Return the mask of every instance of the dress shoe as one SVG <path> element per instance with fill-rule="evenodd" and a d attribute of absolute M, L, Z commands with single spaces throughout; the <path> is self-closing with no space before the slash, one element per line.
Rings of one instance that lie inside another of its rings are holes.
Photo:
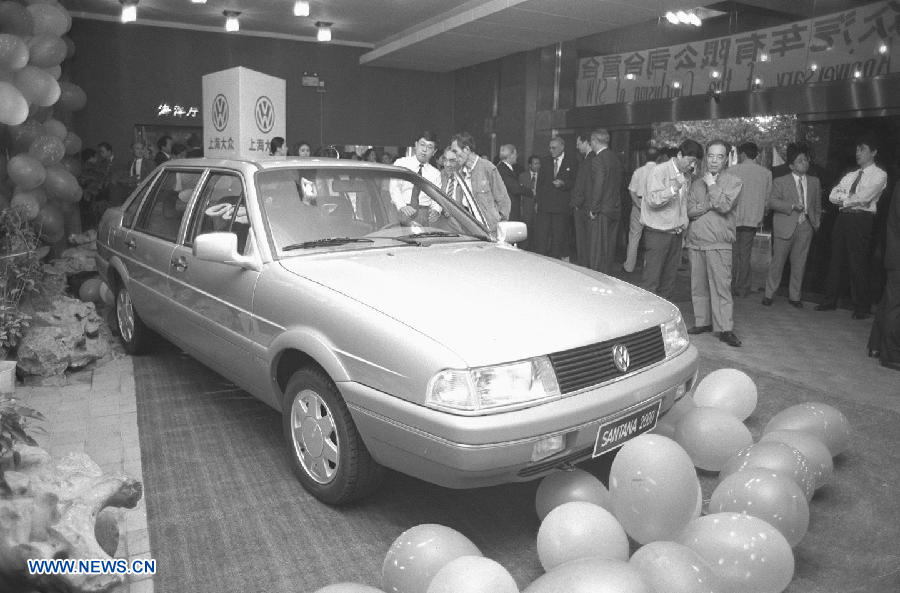
<path fill-rule="evenodd" d="M 803 304 L 801 301 L 797 300 L 798 301 L 789 300 L 788 303 L 792 306 L 796 308 L 801 309 L 803 308 Z"/>
<path fill-rule="evenodd" d="M 836 306 L 835 305 L 831 305 L 824 303 L 821 304 L 816 306 L 815 309 L 817 311 L 826 311 L 835 310 Z"/>
<path fill-rule="evenodd" d="M 712 331 L 712 325 L 705 325 L 703 326 L 695 326 L 687 330 L 687 333 L 693 335 L 710 332 Z"/>
<path fill-rule="evenodd" d="M 880 358 L 881 354 L 880 350 L 874 349 L 869 349 L 868 352 L 868 356 L 874 358 Z"/>
<path fill-rule="evenodd" d="M 733 347 L 740 347 L 742 344 L 741 340 L 731 331 L 722 331 L 719 336 L 720 341 L 724 342 Z"/>
<path fill-rule="evenodd" d="M 773 299 L 768 297 L 764 297 L 761 302 L 763 306 L 771 306 L 773 303 Z"/>
<path fill-rule="evenodd" d="M 871 313 L 855 311 L 851 316 L 851 318 L 857 320 L 862 320 L 867 319 L 871 317 Z"/>
<path fill-rule="evenodd" d="M 882 366 L 893 370 L 900 371 L 900 362 L 894 362 L 882 361 L 881 364 Z"/>

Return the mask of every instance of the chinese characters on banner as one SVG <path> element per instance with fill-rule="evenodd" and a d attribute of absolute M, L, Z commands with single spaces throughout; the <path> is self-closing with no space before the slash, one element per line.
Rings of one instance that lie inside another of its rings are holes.
<path fill-rule="evenodd" d="M 722 92 L 739 91 L 880 76 L 894 73 L 899 69 L 893 66 L 900 58 L 900 0 L 887 0 L 842 12 L 770 28 L 719 38 L 633 52 L 580 59 L 576 90 L 576 105 L 580 107 L 706 94 L 710 90 Z"/>
<path fill-rule="evenodd" d="M 178 104 L 170 105 L 165 102 L 158 104 L 157 111 L 157 117 L 191 118 L 196 118 L 199 114 L 199 107 L 193 106 L 183 106 Z"/>

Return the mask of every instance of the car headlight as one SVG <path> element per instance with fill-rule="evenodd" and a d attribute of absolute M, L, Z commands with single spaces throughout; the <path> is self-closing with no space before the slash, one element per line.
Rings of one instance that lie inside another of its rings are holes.
<path fill-rule="evenodd" d="M 689 339 L 684 321 L 680 313 L 678 313 L 675 318 L 661 325 L 665 349 L 667 359 L 680 353 L 688 347 L 689 343 Z"/>
<path fill-rule="evenodd" d="M 527 360 L 507 364 L 466 369 L 447 369 L 438 373 L 429 381 L 426 397 L 426 405 L 461 414 L 494 413 L 561 396 L 560 391 L 550 359 L 543 356 Z"/>

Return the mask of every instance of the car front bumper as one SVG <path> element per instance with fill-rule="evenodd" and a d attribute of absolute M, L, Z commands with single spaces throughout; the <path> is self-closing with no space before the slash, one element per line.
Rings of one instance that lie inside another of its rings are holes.
<path fill-rule="evenodd" d="M 696 379 L 698 352 L 691 346 L 678 356 L 632 376 L 526 409 L 483 416 L 459 416 L 411 403 L 353 382 L 338 383 L 365 444 L 376 461 L 387 467 L 442 486 L 453 488 L 474 488 L 537 478 L 564 464 L 582 461 L 591 457 L 600 425 L 642 406 L 662 399 L 661 413 L 665 413 L 679 397 L 692 389 Z M 547 458 L 532 460 L 535 444 L 554 436 L 563 436 L 564 448 Z"/>

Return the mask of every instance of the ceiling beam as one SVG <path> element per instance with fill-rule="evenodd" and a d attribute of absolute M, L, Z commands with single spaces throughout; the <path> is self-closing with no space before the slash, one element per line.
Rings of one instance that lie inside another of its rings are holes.
<path fill-rule="evenodd" d="M 814 15 L 814 8 L 815 0 L 792 0 L 788 1 L 782 0 L 738 0 L 734 3 L 739 9 L 741 5 L 764 10 L 793 17 L 808 18 Z"/>

